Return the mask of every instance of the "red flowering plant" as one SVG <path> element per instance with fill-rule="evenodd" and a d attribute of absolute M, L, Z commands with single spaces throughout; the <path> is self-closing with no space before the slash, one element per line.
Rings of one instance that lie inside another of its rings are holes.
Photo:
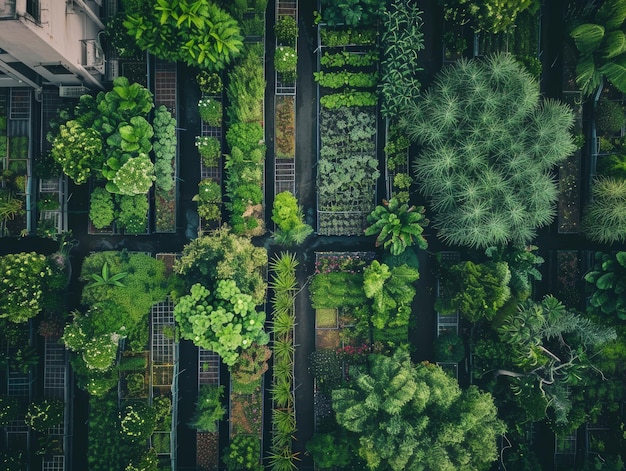
<path fill-rule="evenodd" d="M 359 364 L 364 364 L 367 358 L 370 353 L 370 346 L 364 342 L 362 345 L 358 346 L 346 345 L 337 349 L 336 353 L 340 360 L 345 361 L 346 363 L 354 365 Z"/>

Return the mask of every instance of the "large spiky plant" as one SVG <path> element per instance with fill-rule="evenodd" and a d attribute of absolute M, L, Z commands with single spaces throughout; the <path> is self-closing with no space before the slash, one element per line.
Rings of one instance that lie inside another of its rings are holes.
<path fill-rule="evenodd" d="M 582 226 L 583 233 L 590 239 L 597 242 L 605 243 L 622 242 L 626 241 L 626 180 L 610 178 L 597 178 L 592 185 L 592 202 L 586 207 L 583 215 Z"/>
<path fill-rule="evenodd" d="M 451 244 L 480 248 L 512 242 L 525 245 L 534 237 L 536 229 L 551 223 L 558 192 L 551 173 L 554 166 L 575 150 L 569 130 L 573 121 L 571 109 L 555 100 L 540 100 L 538 83 L 508 54 L 499 54 L 480 60 L 465 60 L 441 70 L 429 91 L 406 107 L 402 124 L 409 138 L 422 146 L 414 168 L 416 179 L 422 193 L 428 198 L 435 213 L 434 224 L 441 239 Z"/>
<path fill-rule="evenodd" d="M 578 63 L 576 69 L 576 80 L 584 94 L 589 95 L 596 91 L 604 75 L 616 88 L 626 93 L 626 4 L 623 0 L 607 0 L 596 12 L 591 22 L 582 24 L 574 28 L 570 33 L 579 52 Z"/>
<path fill-rule="evenodd" d="M 383 200 L 383 206 L 377 206 L 367 218 L 372 225 L 365 229 L 365 235 L 377 235 L 376 246 L 381 245 L 393 255 L 398 255 L 404 252 L 410 245 L 417 245 L 423 249 L 427 248 L 427 243 L 422 234 L 424 228 L 429 224 L 429 220 L 424 216 L 425 211 L 424 207 L 409 206 L 401 203 L 392 197 L 389 201 Z"/>

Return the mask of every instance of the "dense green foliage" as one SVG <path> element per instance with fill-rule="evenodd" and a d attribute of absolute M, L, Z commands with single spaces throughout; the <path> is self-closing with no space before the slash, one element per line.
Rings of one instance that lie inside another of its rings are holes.
<path fill-rule="evenodd" d="M 149 3 L 134 3 L 131 8 L 126 9 L 127 17 L 123 24 L 142 50 L 148 50 L 157 57 L 174 62 L 178 61 L 207 70 L 218 71 L 224 69 L 239 53 L 243 45 L 242 38 L 238 24 L 231 16 L 214 3 L 207 0 L 158 0 L 154 6 Z"/>
<path fill-rule="evenodd" d="M 426 468 L 450 471 L 461 469 L 474 470 L 488 470 L 497 455 L 496 438 L 504 432 L 504 426 L 496 417 L 497 411 L 490 394 L 481 392 L 474 386 L 462 392 L 457 382 L 437 367 L 425 364 L 413 365 L 407 352 L 398 351 L 393 357 L 370 355 L 368 372 L 358 372 L 347 386 L 334 390 L 332 394 L 333 406 L 339 425 L 357 435 L 358 453 L 367 463 L 369 469 L 390 469 L 397 470 Z"/>
<path fill-rule="evenodd" d="M 202 385 L 200 388 L 196 405 L 196 410 L 191 422 L 190 426 L 201 431 L 216 432 L 218 423 L 224 416 L 226 411 L 222 404 L 222 398 L 224 390 L 224 386 Z"/>
<path fill-rule="evenodd" d="M 383 200 L 383 205 L 376 206 L 367 219 L 372 225 L 365 229 L 365 236 L 377 235 L 376 246 L 382 246 L 393 255 L 400 255 L 408 246 L 416 245 L 421 249 L 426 249 L 428 245 L 426 240 L 422 235 L 424 228 L 428 226 L 429 220 L 424 216 L 425 210 L 423 206 L 418 207 L 400 203 L 396 198 L 392 198 L 388 201 Z"/>
<path fill-rule="evenodd" d="M 620 252 L 613 254 L 605 254 L 599 251 L 595 255 L 595 262 L 593 268 L 584 276 L 585 280 L 592 285 L 592 292 L 589 302 L 593 308 L 596 308 L 604 314 L 613 315 L 622 320 L 626 320 L 626 300 L 623 295 L 626 291 L 626 252 Z"/>
<path fill-rule="evenodd" d="M 383 116 L 397 118 L 408 103 L 418 98 L 421 86 L 416 74 L 422 69 L 417 65 L 418 54 L 424 47 L 421 12 L 416 3 L 409 0 L 392 0 L 384 13 L 383 28 L 381 41 L 385 51 L 384 58 L 381 64 L 381 92 L 382 98 L 381 109 Z"/>
<path fill-rule="evenodd" d="M 619 179 L 612 177 L 601 177 L 593 180 L 591 188 L 592 196 L 591 203 L 584 208 L 582 223 L 582 232 L 590 239 L 597 242 L 605 243 L 624 242 L 626 238 L 626 180 Z"/>
<path fill-rule="evenodd" d="M 619 91 L 626 92 L 626 74 L 624 74 L 624 62 L 626 58 L 626 4 L 620 0 L 606 0 L 599 8 L 590 22 L 581 24 L 576 27 L 570 32 L 579 54 L 576 70 L 576 81 L 585 95 L 592 95 L 600 85 L 603 76 L 607 78 Z"/>
<path fill-rule="evenodd" d="M 523 245 L 533 239 L 537 228 L 548 225 L 552 221 L 557 191 L 551 172 L 554 166 L 575 150 L 569 130 L 573 121 L 572 111 L 566 106 L 550 99 L 540 102 L 538 84 L 510 55 L 500 54 L 481 60 L 461 61 L 440 71 L 430 89 L 420 100 L 407 107 L 402 122 L 409 137 L 423 146 L 415 166 L 415 173 L 422 193 L 429 199 L 436 214 L 434 223 L 440 238 L 448 243 L 480 248 L 514 242 Z"/>
<path fill-rule="evenodd" d="M 176 120 L 163 104 L 160 107 L 155 110 L 153 123 L 154 131 L 154 136 L 153 149 L 155 157 L 155 168 L 156 186 L 158 190 L 166 192 L 170 191 L 174 186 L 174 169 L 173 167 L 176 156 L 177 137 L 176 134 Z"/>
<path fill-rule="evenodd" d="M 262 248 L 255 247 L 248 238 L 232 234 L 226 227 L 193 240 L 184 247 L 182 255 L 175 265 L 175 271 L 183 276 L 189 287 L 195 283 L 203 283 L 210 291 L 214 291 L 219 280 L 234 280 L 242 293 L 251 295 L 257 305 L 262 303 L 265 298 L 266 285 L 262 276 L 262 271 L 268 263 L 267 252 Z"/>
<path fill-rule="evenodd" d="M 470 261 L 466 261 L 449 267 L 442 267 L 442 284 L 444 296 L 437 299 L 435 306 L 439 312 L 448 313 L 458 310 L 461 315 L 473 323 L 481 319 L 492 320 L 500 308 L 504 306 L 511 294 L 509 286 L 511 274 L 506 262 L 489 262 L 482 264 L 476 264 Z"/>
<path fill-rule="evenodd" d="M 495 375 L 508 377 L 514 391 L 527 397 L 535 394 L 540 401 L 540 409 L 545 415 L 547 407 L 551 410 L 556 424 L 565 424 L 574 419 L 569 415 L 572 408 L 572 400 L 566 386 L 584 385 L 585 380 L 594 374 L 591 360 L 602 347 L 617 337 L 614 329 L 601 326 L 576 313 L 568 311 L 562 303 L 552 296 L 548 296 L 538 303 L 528 300 L 519 305 L 518 310 L 507 315 L 498 329 L 500 344 L 497 348 L 501 350 L 499 362 L 508 357 L 503 364 L 495 365 Z"/>
<path fill-rule="evenodd" d="M 346 0 L 342 2 L 337 2 L 330 0 L 324 0 L 321 2 L 323 21 L 330 25 L 345 24 L 353 27 L 367 25 L 375 25 L 382 14 L 384 10 L 384 3 L 377 0 Z"/>
<path fill-rule="evenodd" d="M 301 208 L 298 204 L 297 198 L 287 190 L 276 195 L 273 205 L 272 212 L 272 220 L 276 225 L 278 229 L 274 233 L 274 239 L 277 244 L 285 246 L 300 245 L 313 232 L 313 228 L 304 222 L 304 216 Z"/>
<path fill-rule="evenodd" d="M 21 252 L 13 254 L 8 254 L 0 257 L 0 272 L 2 276 L 0 283 L 0 318 L 5 318 L 14 323 L 21 323 L 27 321 L 54 304 L 56 297 L 60 295 L 67 282 L 67 277 L 64 273 L 64 266 L 60 265 L 50 257 L 32 252 Z"/>
<path fill-rule="evenodd" d="M 529 9 L 535 11 L 539 8 L 540 4 L 539 0 L 524 0 L 512 1 L 490 0 L 440 0 L 439 2 L 443 7 L 446 20 L 456 24 L 465 24 L 469 22 L 475 31 L 484 31 L 488 33 L 496 33 L 505 31 L 511 28 L 515 23 L 516 18 L 519 13 Z"/>

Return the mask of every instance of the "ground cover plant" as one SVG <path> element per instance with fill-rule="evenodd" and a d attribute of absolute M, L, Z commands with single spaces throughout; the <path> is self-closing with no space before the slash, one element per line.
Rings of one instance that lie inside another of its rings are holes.
<path fill-rule="evenodd" d="M 554 100 L 539 101 L 539 90 L 536 82 L 510 55 L 500 54 L 481 60 L 461 61 L 446 67 L 439 73 L 432 88 L 418 101 L 406 108 L 402 123 L 409 137 L 423 146 L 415 164 L 415 173 L 421 192 L 430 200 L 430 206 L 435 213 L 434 225 L 438 230 L 438 237 L 451 244 L 480 248 L 512 242 L 523 245 L 532 240 L 537 228 L 548 225 L 554 217 L 557 189 L 552 175 L 553 167 L 575 150 L 570 131 L 573 121 L 571 109 Z"/>

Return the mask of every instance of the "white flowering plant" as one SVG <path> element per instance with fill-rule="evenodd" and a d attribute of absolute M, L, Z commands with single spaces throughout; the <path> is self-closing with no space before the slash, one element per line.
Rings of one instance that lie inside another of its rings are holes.
<path fill-rule="evenodd" d="M 289 72 L 293 73 L 296 71 L 297 63 L 297 55 L 295 50 L 293 47 L 285 46 L 280 46 L 276 48 L 274 59 L 274 66 L 276 71 L 283 73 Z"/>

